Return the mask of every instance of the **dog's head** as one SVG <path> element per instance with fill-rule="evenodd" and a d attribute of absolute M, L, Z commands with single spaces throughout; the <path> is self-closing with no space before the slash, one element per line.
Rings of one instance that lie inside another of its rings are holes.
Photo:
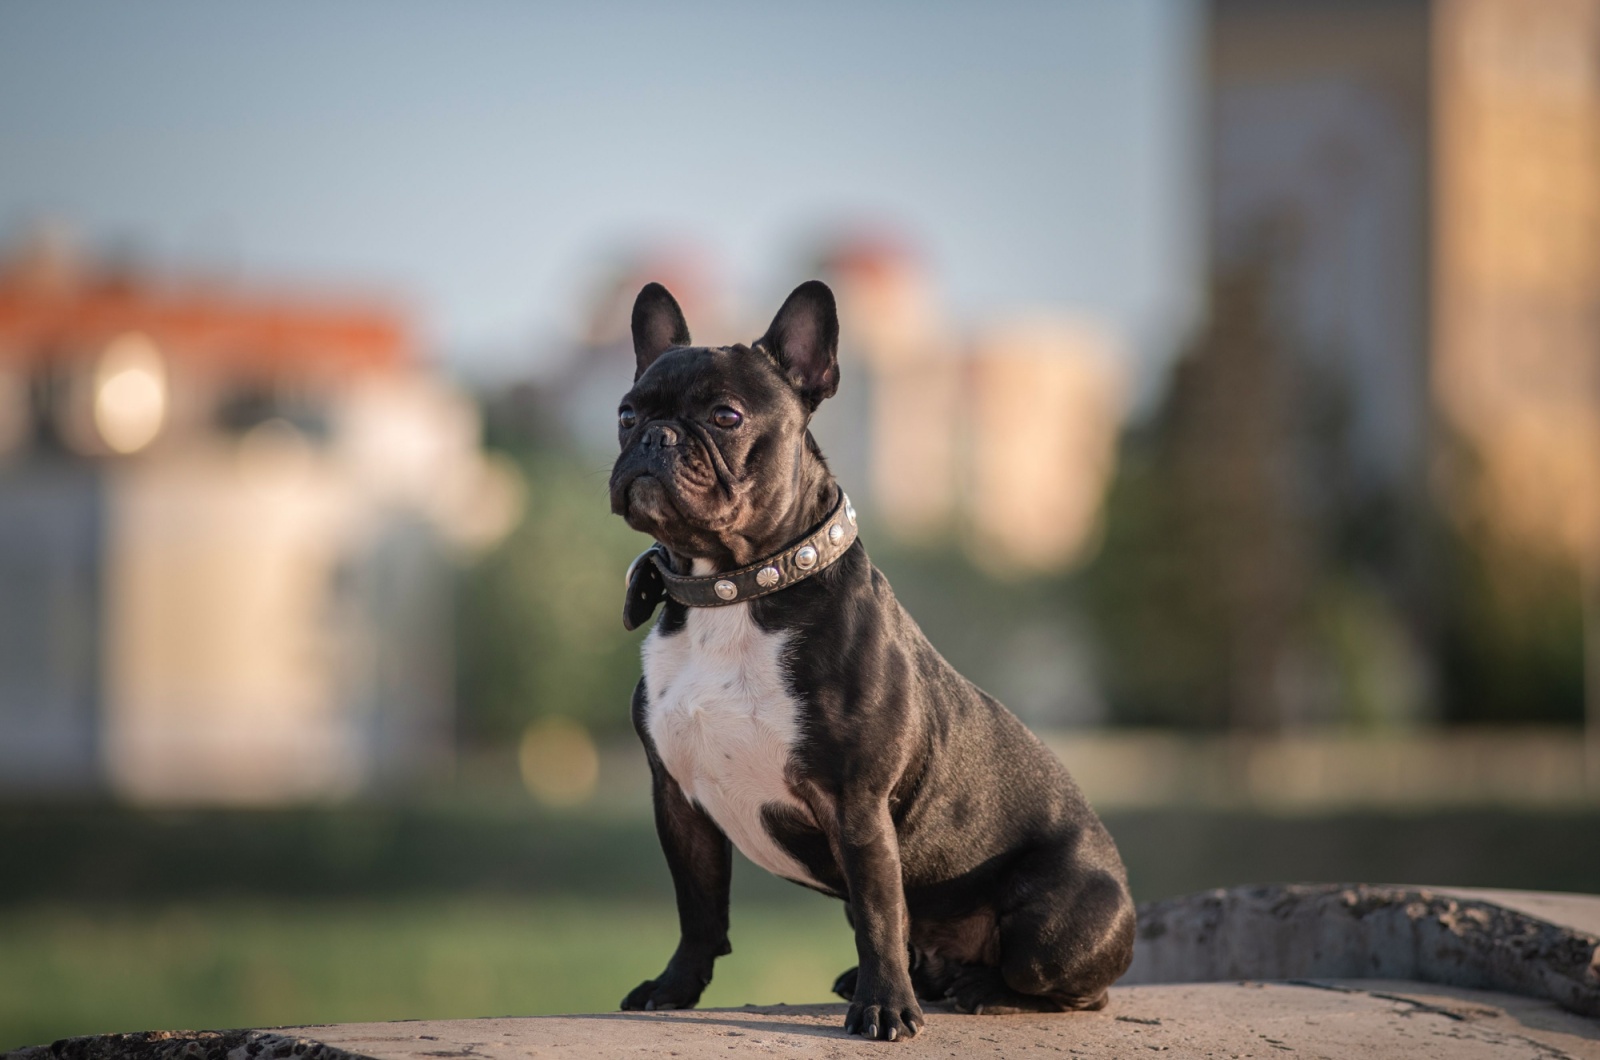
<path fill-rule="evenodd" d="M 742 564 L 785 544 L 797 514 L 819 495 L 828 473 L 807 429 L 812 412 L 838 388 L 838 323 L 834 297 L 826 285 L 810 280 L 790 294 L 764 336 L 749 346 L 694 347 L 681 309 L 666 288 L 652 282 L 640 292 L 631 315 L 636 364 L 634 384 L 618 408 L 620 452 L 610 478 L 611 507 L 635 529 L 650 535 L 681 557 L 709 559 L 720 565 Z"/>

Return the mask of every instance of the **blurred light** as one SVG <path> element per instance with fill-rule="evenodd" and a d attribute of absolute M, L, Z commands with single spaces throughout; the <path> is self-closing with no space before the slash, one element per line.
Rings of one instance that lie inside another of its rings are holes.
<path fill-rule="evenodd" d="M 161 356 L 152 340 L 141 333 L 127 333 L 111 341 L 101 359 L 95 378 L 93 415 L 96 428 L 102 440 L 113 451 L 122 454 L 134 453 L 150 444 L 161 431 L 167 412 L 167 380 Z"/>
<path fill-rule="evenodd" d="M 520 522 L 526 507 L 526 482 L 515 462 L 503 454 L 491 452 L 463 467 L 452 481 L 456 495 L 452 517 L 442 528 L 454 543 L 472 552 L 483 552 L 493 547 L 506 537 Z"/>
<path fill-rule="evenodd" d="M 598 752 L 588 732 L 581 724 L 565 718 L 553 717 L 530 724 L 524 732 L 519 749 L 519 767 L 525 787 L 539 802 L 556 806 L 573 806 L 587 801 L 594 793 L 599 773 Z"/>

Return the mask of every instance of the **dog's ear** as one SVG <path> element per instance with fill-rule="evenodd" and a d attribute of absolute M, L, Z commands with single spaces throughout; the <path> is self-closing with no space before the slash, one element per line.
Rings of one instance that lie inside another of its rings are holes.
<path fill-rule="evenodd" d="M 811 411 L 837 391 L 840 376 L 837 360 L 839 328 L 835 299 L 830 289 L 820 281 L 813 280 L 802 284 L 789 295 L 764 335 L 755 345 L 774 357 Z"/>
<path fill-rule="evenodd" d="M 677 302 L 664 286 L 652 281 L 642 289 L 636 299 L 632 312 L 631 327 L 636 360 L 635 382 L 664 351 L 675 346 L 688 346 L 692 340 L 683 314 Z"/>

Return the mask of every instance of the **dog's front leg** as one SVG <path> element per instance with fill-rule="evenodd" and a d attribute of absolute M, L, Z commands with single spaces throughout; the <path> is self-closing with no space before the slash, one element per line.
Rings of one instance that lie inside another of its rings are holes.
<path fill-rule="evenodd" d="M 647 750 L 653 777 L 653 797 L 658 835 L 674 881 L 680 924 L 680 942 L 662 975 L 639 985 L 622 1001 L 622 1010 L 693 1008 L 711 980 L 715 958 L 732 952 L 727 933 L 731 874 L 731 847 L 727 838 L 709 817 L 689 801 L 647 741 Z"/>
<path fill-rule="evenodd" d="M 859 962 L 855 989 L 845 1022 L 845 1031 L 890 1041 L 915 1035 L 925 1020 L 914 993 L 908 967 L 907 920 L 898 844 L 886 797 L 864 796 L 858 800 L 842 799 L 838 815 L 840 857 L 848 888 Z"/>

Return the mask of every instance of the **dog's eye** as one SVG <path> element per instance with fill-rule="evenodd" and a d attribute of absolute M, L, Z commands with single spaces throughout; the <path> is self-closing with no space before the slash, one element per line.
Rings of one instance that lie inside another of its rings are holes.
<path fill-rule="evenodd" d="M 619 424 L 622 429 L 631 429 L 637 424 L 637 416 L 634 410 L 628 406 L 624 406 L 619 409 L 618 416 L 618 420 Z"/>
<path fill-rule="evenodd" d="M 727 406 L 720 406 L 713 410 L 710 419 L 717 426 L 725 429 L 737 426 L 742 420 L 742 415 L 736 410 Z"/>

